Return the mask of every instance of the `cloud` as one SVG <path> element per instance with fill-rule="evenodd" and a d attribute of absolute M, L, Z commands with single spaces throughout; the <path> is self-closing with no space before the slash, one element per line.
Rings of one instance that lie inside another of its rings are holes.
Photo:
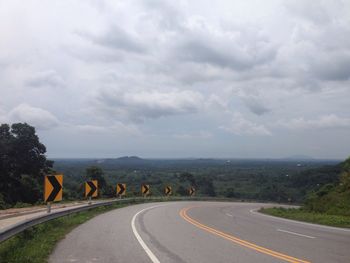
<path fill-rule="evenodd" d="M 346 10 L 349 10 L 349 2 L 345 1 L 316 1 L 308 0 L 306 1 L 288 1 L 285 6 L 291 21 L 293 22 L 293 33 L 288 41 L 284 41 L 282 50 L 279 55 L 278 63 L 285 72 L 287 77 L 293 77 L 298 86 L 302 86 L 306 89 L 310 87 L 318 89 L 322 89 L 322 84 L 328 81 L 343 82 L 350 79 L 350 40 L 349 15 Z"/>
<path fill-rule="evenodd" d="M 146 47 L 138 37 L 133 35 L 129 32 L 127 32 L 118 26 L 114 24 L 112 24 L 105 33 L 97 35 L 85 32 L 80 32 L 76 34 L 80 35 L 80 36 L 90 40 L 94 43 L 101 46 L 108 48 L 126 52 L 133 53 L 146 53 Z"/>
<path fill-rule="evenodd" d="M 134 125 L 128 125 L 121 122 L 116 121 L 111 125 L 92 125 L 88 124 L 76 125 L 72 124 L 68 125 L 70 130 L 73 130 L 79 133 L 84 134 L 107 134 L 111 133 L 120 135 L 123 134 L 138 136 L 140 135 L 140 130 Z"/>
<path fill-rule="evenodd" d="M 145 7 L 146 11 L 143 15 L 143 17 L 147 22 L 147 20 L 153 24 L 155 24 L 160 28 L 167 32 L 172 32 L 176 31 L 183 30 L 183 22 L 186 18 L 184 10 L 185 10 L 187 6 L 183 1 L 179 1 L 175 3 L 175 5 L 173 1 L 160 0 L 162 1 L 156 0 L 151 0 L 147 1 L 142 1 L 142 5 Z"/>
<path fill-rule="evenodd" d="M 269 38 L 257 30 L 249 30 L 243 26 L 236 25 L 232 28 L 226 29 L 223 27 L 218 26 L 214 29 L 203 20 L 199 22 L 194 22 L 194 25 L 191 24 L 191 18 L 189 18 L 190 22 L 186 29 L 186 33 L 179 36 L 178 45 L 174 52 L 174 56 L 181 61 L 188 61 L 203 64 L 207 64 L 218 67 L 225 68 L 229 68 L 236 71 L 244 71 L 273 61 L 276 55 L 278 48 Z"/>
<path fill-rule="evenodd" d="M 38 129 L 45 130 L 51 129 L 57 126 L 59 123 L 58 119 L 51 113 L 48 111 L 40 108 L 29 106 L 31 105 L 25 104 L 20 104 L 9 112 L 7 117 L 8 121 L 15 122 L 25 122 L 31 125 L 32 125 Z"/>
<path fill-rule="evenodd" d="M 64 87 L 66 84 L 64 80 L 56 71 L 52 70 L 46 70 L 37 73 L 33 75 L 28 79 L 26 83 L 28 86 L 37 87 Z"/>
<path fill-rule="evenodd" d="M 198 131 L 200 132 L 184 133 L 178 134 L 174 134 L 173 137 L 179 139 L 208 139 L 213 137 L 213 134 L 207 131 Z"/>
<path fill-rule="evenodd" d="M 203 97 L 200 93 L 188 90 L 175 90 L 166 92 L 153 89 L 148 91 L 144 90 L 130 90 L 118 88 L 103 88 L 98 91 L 93 100 L 95 107 L 101 112 L 105 113 L 109 118 L 116 119 L 122 119 L 135 122 L 141 122 L 147 119 L 156 119 L 162 117 L 176 115 L 184 115 L 198 112 L 203 102 Z"/>
<path fill-rule="evenodd" d="M 332 10 L 331 5 L 338 5 L 333 1 L 318 1 L 316 2 L 312 0 L 304 0 L 298 1 L 292 0 L 290 1 L 285 1 L 285 6 L 289 12 L 296 16 L 305 20 L 306 21 L 314 23 L 317 25 L 321 24 L 328 23 L 332 20 L 332 17 L 329 10 Z"/>
<path fill-rule="evenodd" d="M 107 127 L 94 125 L 74 125 L 76 126 L 71 126 L 80 132 L 85 134 L 88 133 L 105 133 L 107 131 Z"/>
<path fill-rule="evenodd" d="M 323 115 L 316 119 L 312 119 L 306 120 L 303 117 L 297 118 L 292 119 L 288 121 L 280 121 L 279 124 L 284 127 L 295 130 L 319 129 L 327 129 L 346 128 L 350 128 L 350 118 L 342 118 L 334 114 L 331 114 L 327 115 Z"/>
<path fill-rule="evenodd" d="M 350 48 L 348 52 L 334 52 L 330 54 L 324 54 L 320 57 L 318 57 L 317 61 L 313 62 L 312 69 L 313 72 L 316 77 L 321 80 L 342 81 L 348 80 L 350 77 Z"/>
<path fill-rule="evenodd" d="M 48 126 L 44 121 L 37 121 L 37 125 L 53 127 L 59 118 L 59 127 L 45 133 L 47 142 L 61 149 L 72 146 L 67 141 L 90 139 L 92 148 L 109 147 L 111 140 L 123 141 L 126 150 L 133 151 L 134 139 L 121 140 L 122 135 L 116 129 L 124 130 L 123 135 L 140 131 L 140 144 L 136 149 L 143 149 L 146 155 L 154 155 L 155 144 L 159 146 L 158 153 L 172 148 L 182 138 L 206 137 L 197 130 L 211 131 L 217 152 L 209 145 L 197 143 L 193 151 L 201 154 L 201 149 L 207 148 L 208 154 L 226 151 L 227 156 L 240 154 L 238 149 L 229 144 L 221 132 L 212 128 L 225 124 L 222 128 L 231 134 L 248 135 L 273 135 L 277 138 L 284 138 L 285 151 L 291 151 L 296 147 L 311 147 L 310 137 L 316 138 L 317 128 L 300 128 L 306 131 L 298 134 L 304 143 L 299 146 L 293 144 L 295 130 L 286 127 L 328 127 L 325 116 L 337 123 L 335 119 L 350 116 L 349 100 L 350 94 L 350 1 L 336 0 L 236 1 L 226 0 L 214 5 L 209 1 L 168 0 L 132 1 L 75 1 L 69 4 L 55 0 L 40 5 L 40 10 L 33 4 L 14 1 L 3 2 L 0 12 L 0 87 L 0 120 L 10 120 L 9 112 L 19 120 L 39 119 L 30 115 L 38 108 L 51 114 L 35 114 L 50 119 Z M 263 138 L 257 138 L 256 143 L 261 145 L 261 154 L 272 153 L 280 141 L 274 141 L 264 149 L 262 145 L 269 143 Z M 326 132 L 343 145 L 345 128 L 330 129 Z M 242 148 L 249 145 L 251 138 L 241 136 L 240 141 Z M 348 145 L 330 152 L 341 157 Z M 247 155 L 254 156 L 259 154 L 256 148 Z M 178 154 L 188 155 L 184 147 Z M 71 132 L 61 133 L 67 127 L 71 127 Z M 333 124 L 336 128 L 348 124 Z M 106 144 L 100 144 L 97 140 L 105 140 Z M 94 155 L 95 151 L 91 150 L 87 155 Z M 22 17 L 14 21 L 13 17 Z M 323 133 L 317 136 L 327 136 Z"/>
<path fill-rule="evenodd" d="M 5 111 L 6 110 L 3 110 L 0 106 L 0 123 L 3 123 L 7 122 L 7 115 Z"/>
<path fill-rule="evenodd" d="M 271 133 L 264 125 L 258 124 L 244 118 L 244 117 L 241 113 L 237 112 L 235 113 L 234 113 L 231 120 L 229 124 L 225 126 L 221 126 L 220 128 L 224 130 L 233 134 L 238 135 L 262 136 L 271 135 Z"/>
<path fill-rule="evenodd" d="M 270 111 L 270 109 L 264 105 L 262 101 L 257 98 L 253 97 L 246 97 L 244 100 L 244 101 L 246 105 L 250 110 L 253 113 L 260 116 Z"/>

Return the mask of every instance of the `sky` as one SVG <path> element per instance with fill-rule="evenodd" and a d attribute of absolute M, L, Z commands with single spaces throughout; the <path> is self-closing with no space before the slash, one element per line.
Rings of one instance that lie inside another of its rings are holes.
<path fill-rule="evenodd" d="M 280 158 L 297 155 L 305 155 L 317 158 L 345 158 L 350 155 L 350 0 L 344 0 L 274 0 L 216 1 L 192 0 L 186 1 L 146 0 L 132 1 L 75 0 L 39 1 L 0 0 L 0 123 L 26 122 L 35 127 L 40 139 L 47 147 L 47 155 L 52 158 L 72 157 L 99 158 L 135 155 L 147 158 L 185 158 L 189 157 L 236 158 Z"/>

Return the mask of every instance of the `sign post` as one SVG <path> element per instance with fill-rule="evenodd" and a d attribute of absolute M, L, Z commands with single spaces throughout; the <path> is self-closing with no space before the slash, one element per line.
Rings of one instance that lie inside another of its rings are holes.
<path fill-rule="evenodd" d="M 51 202 L 47 202 L 47 213 L 51 213 Z"/>

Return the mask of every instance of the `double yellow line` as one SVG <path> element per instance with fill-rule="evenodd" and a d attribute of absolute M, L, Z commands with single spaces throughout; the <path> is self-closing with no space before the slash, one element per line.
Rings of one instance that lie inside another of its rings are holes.
<path fill-rule="evenodd" d="M 187 211 L 194 207 L 186 207 L 188 208 L 183 208 L 180 212 L 180 216 L 187 221 L 192 224 L 199 228 L 228 240 L 232 242 L 243 246 L 254 250 L 264 254 L 270 255 L 270 256 L 284 260 L 288 262 L 297 263 L 310 263 L 310 262 L 289 256 L 269 249 L 262 247 L 246 241 L 225 233 L 205 225 L 199 222 L 188 216 Z"/>

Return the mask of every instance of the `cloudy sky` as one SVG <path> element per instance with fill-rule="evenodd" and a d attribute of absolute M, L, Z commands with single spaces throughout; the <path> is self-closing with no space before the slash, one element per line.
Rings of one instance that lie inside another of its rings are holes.
<path fill-rule="evenodd" d="M 116 157 L 126 155 L 137 155 L 143 157 L 208 157 L 275 158 L 301 154 L 321 158 L 344 158 L 350 154 L 350 1 L 279 0 L 211 1 L 196 0 L 182 1 L 153 0 L 149 1 L 84 1 L 32 1 L 0 0 L 0 123 L 27 122 L 36 127 L 41 140 L 47 147 L 49 157 Z"/>

